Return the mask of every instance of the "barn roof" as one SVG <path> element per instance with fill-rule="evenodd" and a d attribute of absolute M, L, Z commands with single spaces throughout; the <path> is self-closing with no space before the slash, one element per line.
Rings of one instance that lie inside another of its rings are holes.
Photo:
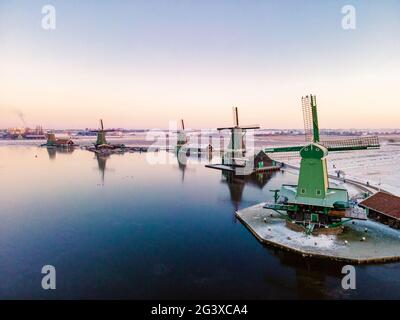
<path fill-rule="evenodd" d="M 359 204 L 361 207 L 370 209 L 382 214 L 398 219 L 400 219 L 400 197 L 384 192 L 378 192 L 364 200 Z"/>
<path fill-rule="evenodd" d="M 263 150 L 261 150 L 257 153 L 253 154 L 250 158 L 250 159 L 261 158 L 267 159 L 272 161 L 272 159 L 268 156 L 270 155 L 266 154 Z"/>
<path fill-rule="evenodd" d="M 55 142 L 58 145 L 69 144 L 73 144 L 73 141 L 71 139 L 65 138 L 57 138 Z"/>

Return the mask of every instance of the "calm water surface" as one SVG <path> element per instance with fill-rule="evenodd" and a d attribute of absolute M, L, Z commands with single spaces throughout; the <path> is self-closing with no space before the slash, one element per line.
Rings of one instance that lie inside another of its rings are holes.
<path fill-rule="evenodd" d="M 203 163 L 192 158 L 186 165 L 180 165 L 172 156 L 170 164 L 150 165 L 145 154 L 113 155 L 103 158 L 79 149 L 72 152 L 57 152 L 32 146 L 2 146 L 0 151 L 0 298 L 131 298 L 135 299 L 214 298 L 263 299 L 286 298 L 400 298 L 400 264 L 357 266 L 357 290 L 345 291 L 341 289 L 341 264 L 316 260 L 308 260 L 261 245 L 234 216 L 234 211 L 272 198 L 271 189 L 279 188 L 282 183 L 295 183 L 295 175 L 280 172 L 267 176 L 259 176 L 246 180 L 227 181 L 220 171 L 205 168 Z M 41 267 L 47 264 L 55 265 L 57 272 L 57 289 L 53 291 L 41 290 Z M 163 157 L 168 155 L 161 153 L 155 156 Z"/>

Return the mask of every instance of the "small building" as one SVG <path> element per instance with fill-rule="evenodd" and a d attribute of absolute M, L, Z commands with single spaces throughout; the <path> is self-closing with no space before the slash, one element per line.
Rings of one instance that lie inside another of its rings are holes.
<path fill-rule="evenodd" d="M 224 154 L 222 160 L 222 164 L 207 164 L 206 167 L 224 171 L 228 171 L 233 172 L 238 175 L 250 175 L 253 173 L 258 173 L 279 170 L 283 166 L 279 163 L 269 157 L 265 152 L 261 150 L 260 152 L 247 158 L 243 155 L 241 156 L 235 157 L 228 152 Z"/>
<path fill-rule="evenodd" d="M 359 206 L 365 209 L 368 217 L 371 219 L 397 229 L 400 229 L 400 197 L 384 192 L 378 192 L 359 203 Z"/>
<path fill-rule="evenodd" d="M 75 146 L 75 144 L 71 139 L 65 138 L 57 138 L 57 139 L 54 143 L 55 146 Z"/>
<path fill-rule="evenodd" d="M 280 169 L 276 162 L 268 156 L 265 152 L 261 150 L 261 151 L 252 157 L 251 157 L 250 161 L 253 161 L 254 165 L 254 172 L 267 171 Z"/>
<path fill-rule="evenodd" d="M 69 138 L 56 138 L 54 133 L 48 133 L 47 136 L 47 142 L 41 146 L 52 147 L 71 147 L 76 146 L 74 142 Z"/>

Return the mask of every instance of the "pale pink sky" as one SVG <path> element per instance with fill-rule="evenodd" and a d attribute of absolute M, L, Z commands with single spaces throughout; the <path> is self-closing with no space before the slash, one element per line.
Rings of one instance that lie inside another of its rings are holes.
<path fill-rule="evenodd" d="M 87 4 L 72 6 L 67 1 L 55 3 L 57 11 L 57 29 L 50 32 L 40 29 L 41 1 L 22 2 L 18 5 L 11 1 L 0 5 L 0 127 L 21 126 L 18 113 L 23 113 L 28 126 L 42 125 L 47 128 L 97 128 L 99 118 L 103 118 L 107 127 L 146 128 L 167 128 L 169 121 L 184 118 L 187 128 L 210 128 L 232 124 L 231 107 L 238 106 L 241 124 L 259 124 L 264 128 L 301 128 L 303 124 L 300 97 L 310 93 L 316 94 L 319 108 L 320 126 L 324 128 L 400 128 L 400 105 L 398 95 L 400 83 L 400 5 L 390 1 L 375 7 L 358 4 L 357 30 L 346 31 L 341 28 L 340 3 L 305 5 L 294 8 L 298 2 L 288 2 L 281 5 L 275 2 L 269 6 L 257 1 L 250 7 L 243 3 L 214 5 L 210 2 L 185 4 L 163 8 L 161 2 L 150 7 L 143 2 L 127 4 L 115 11 L 105 3 L 95 6 Z M 303 19 L 313 9 L 312 19 Z"/>

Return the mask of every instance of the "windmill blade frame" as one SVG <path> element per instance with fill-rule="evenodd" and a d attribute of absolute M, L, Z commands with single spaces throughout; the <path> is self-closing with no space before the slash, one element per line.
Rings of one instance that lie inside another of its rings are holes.
<path fill-rule="evenodd" d="M 238 109 L 237 107 L 233 107 L 233 121 L 234 127 L 239 127 L 239 122 Z"/>
<path fill-rule="evenodd" d="M 113 132 L 117 130 L 114 129 L 100 129 L 96 130 L 89 130 L 89 131 L 94 133 L 103 132 Z"/>
<path fill-rule="evenodd" d="M 219 131 L 224 130 L 231 130 L 236 128 L 234 127 L 220 127 L 216 129 Z"/>
<path fill-rule="evenodd" d="M 246 125 L 244 126 L 240 126 L 241 129 L 249 130 L 252 129 L 260 129 L 260 125 Z"/>
<path fill-rule="evenodd" d="M 256 129 L 260 129 L 260 125 L 245 125 L 247 126 L 233 127 L 221 127 L 216 129 L 219 131 L 224 130 L 241 129 L 245 130 Z"/>
<path fill-rule="evenodd" d="M 313 134 L 313 118 L 311 100 L 309 96 L 308 95 L 306 96 L 301 98 L 302 107 L 305 137 L 305 141 L 308 142 L 313 142 L 314 135 Z"/>
<path fill-rule="evenodd" d="M 337 140 L 321 141 L 320 144 L 326 147 L 330 152 L 333 151 L 357 150 L 372 149 L 377 149 L 380 147 L 379 136 L 369 136 L 367 137 L 363 137 Z"/>

